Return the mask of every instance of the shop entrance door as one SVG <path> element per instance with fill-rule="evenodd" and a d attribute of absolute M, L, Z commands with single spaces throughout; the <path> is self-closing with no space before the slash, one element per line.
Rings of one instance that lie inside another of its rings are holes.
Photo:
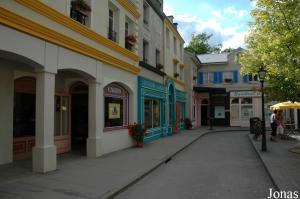
<path fill-rule="evenodd" d="M 72 86 L 70 90 L 71 94 L 71 133 L 71 139 L 72 151 L 74 151 L 78 152 L 83 155 L 87 154 L 86 153 L 86 140 L 88 136 L 88 85 L 82 82 L 77 82 Z"/>
<path fill-rule="evenodd" d="M 69 95 L 65 94 L 56 94 L 55 97 L 55 144 L 57 148 L 57 153 L 59 154 L 63 153 L 68 152 L 71 150 L 71 145 L 70 136 L 71 138 L 70 131 L 70 99 Z"/>

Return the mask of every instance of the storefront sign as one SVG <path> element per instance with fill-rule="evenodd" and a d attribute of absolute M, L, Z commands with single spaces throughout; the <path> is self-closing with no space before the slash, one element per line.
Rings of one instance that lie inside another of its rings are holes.
<path fill-rule="evenodd" d="M 215 109 L 214 113 L 215 111 L 214 118 L 220 118 L 224 119 L 225 117 L 225 107 L 223 106 L 215 106 L 214 111 Z"/>
<path fill-rule="evenodd" d="M 109 103 L 109 119 L 119 119 L 120 117 L 120 104 L 116 103 Z"/>
<path fill-rule="evenodd" d="M 261 92 L 255 91 L 237 91 L 235 92 L 230 92 L 230 96 L 233 97 L 261 97 Z"/>

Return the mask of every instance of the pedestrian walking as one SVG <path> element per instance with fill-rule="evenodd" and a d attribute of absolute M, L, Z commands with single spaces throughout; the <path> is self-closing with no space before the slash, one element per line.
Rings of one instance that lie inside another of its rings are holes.
<path fill-rule="evenodd" d="M 276 120 L 277 110 L 273 110 L 275 111 L 273 112 L 270 118 L 270 122 L 272 131 L 270 140 L 272 141 L 276 141 L 275 137 L 276 138 L 277 123 Z"/>

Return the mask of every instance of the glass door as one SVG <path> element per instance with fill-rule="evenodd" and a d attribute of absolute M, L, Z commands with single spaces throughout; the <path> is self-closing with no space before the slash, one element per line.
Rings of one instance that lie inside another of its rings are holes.
<path fill-rule="evenodd" d="M 54 127 L 55 133 L 55 144 L 57 147 L 57 152 L 58 154 L 68 152 L 71 150 L 70 133 L 70 99 L 69 95 L 63 94 L 56 94 L 55 97 L 55 123 Z"/>

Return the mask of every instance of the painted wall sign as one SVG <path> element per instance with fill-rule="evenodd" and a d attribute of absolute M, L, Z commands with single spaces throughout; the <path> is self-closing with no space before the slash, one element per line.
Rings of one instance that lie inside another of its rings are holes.
<path fill-rule="evenodd" d="M 261 97 L 261 92 L 255 91 L 236 91 L 234 92 L 230 92 L 230 96 L 233 97 Z"/>
<path fill-rule="evenodd" d="M 215 110 L 214 113 L 214 118 L 219 118 L 224 119 L 225 117 L 225 107 L 223 106 L 215 106 L 214 109 Z"/>
<path fill-rule="evenodd" d="M 109 119 L 119 119 L 120 117 L 120 104 L 116 103 L 109 103 Z"/>

